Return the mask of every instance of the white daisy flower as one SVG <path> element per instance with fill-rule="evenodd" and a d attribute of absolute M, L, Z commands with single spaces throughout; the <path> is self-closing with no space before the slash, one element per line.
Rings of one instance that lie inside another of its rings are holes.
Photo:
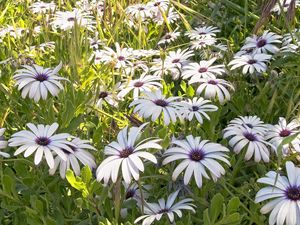
<path fill-rule="evenodd" d="M 169 2 L 170 4 L 169 0 L 154 0 L 149 2 L 148 1 L 147 6 L 148 6 L 150 11 L 152 12 L 154 16 L 158 14 L 158 12 L 163 11 L 163 12 L 167 11 L 167 10 L 169 6 Z"/>
<path fill-rule="evenodd" d="M 218 99 L 219 103 L 223 103 L 226 101 L 230 100 L 230 94 L 228 90 L 229 89 L 234 90 L 234 88 L 231 83 L 227 81 L 222 79 L 212 78 L 201 78 L 203 79 L 192 80 L 194 81 L 189 81 L 189 84 L 196 83 L 200 83 L 200 84 L 197 89 L 197 94 L 199 94 L 199 95 L 203 94 L 206 99 Z"/>
<path fill-rule="evenodd" d="M 287 12 L 289 8 L 292 1 L 293 0 L 279 0 L 273 8 L 272 11 L 273 12 L 277 13 L 278 15 L 281 14 L 283 8 L 283 12 Z M 300 7 L 300 0 L 295 0 L 294 2 L 295 8 L 296 8 Z"/>
<path fill-rule="evenodd" d="M 7 146 L 7 142 L 4 137 L 4 133 L 6 129 L 4 128 L 0 128 L 0 149 L 5 149 Z M 10 154 L 9 154 L 5 152 L 0 151 L 0 156 L 7 158 L 10 157 Z"/>
<path fill-rule="evenodd" d="M 120 87 L 120 91 L 121 90 L 118 94 L 118 97 L 122 98 L 128 94 L 129 92 L 133 90 L 133 97 L 134 99 L 138 99 L 140 92 L 150 92 L 158 88 L 162 88 L 162 84 L 160 82 L 162 79 L 159 77 L 150 75 L 143 74 L 140 78 L 132 80 L 131 80 L 128 82 L 123 83 Z"/>
<path fill-rule="evenodd" d="M 167 23 L 171 24 L 176 22 L 180 17 L 179 15 L 173 7 L 171 7 L 166 11 L 162 11 L 160 10 L 156 12 L 158 13 L 154 16 L 153 20 L 157 25 L 161 25 L 167 22 Z M 166 15 L 163 15 L 164 14 Z"/>
<path fill-rule="evenodd" d="M 2 28 L 0 31 L 0 37 L 3 38 L 7 35 L 11 36 L 9 37 L 14 37 L 16 40 L 16 38 L 20 38 L 26 34 L 26 30 L 25 28 L 21 28 L 10 26 L 5 27 L 7 28 Z"/>
<path fill-rule="evenodd" d="M 137 20 L 141 19 L 143 21 L 148 18 L 152 17 L 152 14 L 148 6 L 149 5 L 143 4 L 135 4 L 128 6 L 125 10 L 126 14 L 130 16 L 131 17 L 135 18 Z"/>
<path fill-rule="evenodd" d="M 258 133 L 259 133 L 264 136 L 268 129 L 268 126 L 257 116 L 240 116 L 234 119 L 229 122 L 228 127 L 247 127 Z"/>
<path fill-rule="evenodd" d="M 260 213 L 265 214 L 271 212 L 269 218 L 269 225 L 275 225 L 273 224 L 282 225 L 286 224 L 289 225 L 296 225 L 300 224 L 300 169 L 294 165 L 291 161 L 286 162 L 286 167 L 287 177 L 280 175 L 275 171 L 271 171 L 266 174 L 266 177 L 261 178 L 256 181 L 259 183 L 269 185 L 258 191 L 255 198 L 255 202 L 258 203 L 267 200 L 271 200 L 261 208 Z"/>
<path fill-rule="evenodd" d="M 125 68 L 129 66 L 132 66 L 131 60 L 133 57 L 133 49 L 131 48 L 121 48 L 119 44 L 119 43 L 116 42 L 115 45 L 116 50 L 112 50 L 114 49 L 108 47 L 104 47 L 104 50 L 100 50 L 99 52 L 96 52 L 95 63 L 99 62 L 103 62 L 103 63 L 112 65 L 116 68 L 118 69 L 121 68 Z"/>
<path fill-rule="evenodd" d="M 193 83 L 198 82 L 199 79 L 206 78 L 213 78 L 216 76 L 221 75 L 226 72 L 224 71 L 225 66 L 223 64 L 219 65 L 212 65 L 217 59 L 218 58 L 213 58 L 209 60 L 202 60 L 198 63 L 193 62 L 186 65 L 183 69 L 182 78 L 185 79 L 190 79 L 190 82 Z"/>
<path fill-rule="evenodd" d="M 178 28 L 177 27 L 174 31 L 166 33 L 160 40 L 158 43 L 158 45 L 165 44 L 167 44 L 173 42 L 180 36 L 180 32 L 177 32 Z"/>
<path fill-rule="evenodd" d="M 239 67 L 243 67 L 242 73 L 245 74 L 249 73 L 252 74 L 256 71 L 256 72 L 261 73 L 265 72 L 267 70 L 267 66 L 266 63 L 270 60 L 272 56 L 271 55 L 263 54 L 253 54 L 249 55 L 245 54 L 246 55 L 236 56 L 235 56 L 233 60 L 229 62 L 228 66 L 232 66 L 231 69 L 232 70 L 233 70 Z"/>
<path fill-rule="evenodd" d="M 96 165 L 95 160 L 93 155 L 87 151 L 87 149 L 92 150 L 97 150 L 92 146 L 91 146 L 87 140 L 82 140 L 78 138 L 74 138 L 71 142 L 75 145 L 69 147 L 73 150 L 73 153 L 69 151 L 62 148 L 61 150 L 65 153 L 67 159 L 63 160 L 59 155 L 57 155 L 54 161 L 54 166 L 53 168 L 49 170 L 49 175 L 53 175 L 56 171 L 59 166 L 59 169 L 60 175 L 62 179 L 65 179 L 66 173 L 67 170 L 72 168 L 72 169 L 77 176 L 81 175 L 80 174 L 80 166 L 78 162 L 78 159 L 83 165 L 87 165 L 91 170 L 96 167 Z"/>
<path fill-rule="evenodd" d="M 70 146 L 74 146 L 74 144 L 66 140 L 72 136 L 66 133 L 54 134 L 58 128 L 59 125 L 56 122 L 51 125 L 44 125 L 40 124 L 36 126 L 32 123 L 28 123 L 27 126 L 31 131 L 26 130 L 20 131 L 12 135 L 8 142 L 10 147 L 15 147 L 20 146 L 14 154 L 15 156 L 19 154 L 24 152 L 24 157 L 27 157 L 31 155 L 35 152 L 34 162 L 36 166 L 40 163 L 44 155 L 48 165 L 51 168 L 53 168 L 55 164 L 54 162 L 53 153 L 55 153 L 60 156 L 63 160 L 67 160 L 67 157 L 63 150 L 68 151 L 74 153 Z"/>
<path fill-rule="evenodd" d="M 72 10 L 74 11 L 66 11 L 64 12 L 60 11 L 56 12 L 55 16 L 51 24 L 54 30 L 58 28 L 62 30 L 69 30 L 73 28 L 75 24 L 75 22 L 78 26 L 86 28 L 89 30 L 93 31 L 94 29 L 94 25 L 97 23 L 93 20 L 93 16 L 91 16 L 88 12 L 84 12 L 76 8 Z"/>
<path fill-rule="evenodd" d="M 202 184 L 202 177 L 210 179 L 207 173 L 208 170 L 213 180 L 216 182 L 218 178 L 225 174 L 225 170 L 222 166 L 217 160 L 224 162 L 229 165 L 231 165 L 227 159 L 229 156 L 224 153 L 229 151 L 227 148 L 221 145 L 216 143 L 212 143 L 207 140 L 203 140 L 199 137 L 193 137 L 192 135 L 188 135 L 185 140 L 175 140 L 171 143 L 175 146 L 166 150 L 164 154 L 166 157 L 162 163 L 164 165 L 177 160 L 182 160 L 175 169 L 172 176 L 172 180 L 176 180 L 180 173 L 185 169 L 184 179 L 184 183 L 186 186 L 189 182 L 193 174 L 198 187 L 201 188 Z"/>
<path fill-rule="evenodd" d="M 141 203 L 142 199 L 142 195 L 144 199 L 149 197 L 148 189 L 149 191 L 151 189 L 151 185 L 142 185 L 142 190 L 140 190 L 138 183 L 134 182 L 127 184 L 126 182 L 122 182 L 125 190 L 125 200 L 132 199 L 136 200 L 137 202 Z"/>
<path fill-rule="evenodd" d="M 200 50 L 205 48 L 209 46 L 215 46 L 217 40 L 215 40 L 217 39 L 211 36 L 205 36 L 203 37 L 202 37 L 196 40 L 191 42 L 191 47 L 189 48 L 193 49 Z"/>
<path fill-rule="evenodd" d="M 48 3 L 47 3 L 40 1 L 36 2 L 34 2 L 30 7 L 30 8 L 32 12 L 33 13 L 40 14 L 44 14 L 50 11 L 51 12 L 55 11 L 56 6 L 55 3 L 52 2 Z"/>
<path fill-rule="evenodd" d="M 115 92 L 109 91 L 108 91 L 107 87 L 103 86 L 100 86 L 100 90 L 98 94 L 97 93 L 96 106 L 101 109 L 102 109 L 103 105 L 104 101 L 105 102 L 114 107 L 117 107 L 118 105 L 118 100 L 119 100 L 116 94 L 113 93 Z M 115 89 L 114 87 L 113 89 Z"/>
<path fill-rule="evenodd" d="M 212 104 L 209 104 L 212 102 L 208 100 L 204 100 L 201 96 L 200 98 L 195 97 L 191 100 L 192 99 L 187 99 L 186 101 L 182 101 L 181 104 L 182 104 L 182 108 L 180 110 L 181 114 L 182 112 L 182 117 L 187 119 L 190 121 L 195 117 L 200 124 L 203 124 L 203 117 L 204 117 L 208 120 L 210 120 L 210 118 L 206 112 L 218 111 L 218 107 Z"/>
<path fill-rule="evenodd" d="M 275 44 L 282 43 L 281 38 L 283 37 L 272 32 L 267 31 L 263 31 L 265 32 L 260 36 L 253 35 L 252 37 L 247 37 L 245 43 L 245 44 L 241 49 L 241 50 L 248 49 L 254 49 L 253 53 L 268 53 L 268 52 L 273 54 L 279 51 L 279 48 Z"/>
<path fill-rule="evenodd" d="M 187 35 L 190 39 L 194 39 L 198 40 L 203 38 L 214 37 L 216 36 L 216 33 L 220 32 L 220 29 L 216 28 L 218 27 L 208 26 L 200 26 L 186 32 L 186 37 Z"/>
<path fill-rule="evenodd" d="M 135 106 L 134 111 L 134 113 L 138 113 L 141 117 L 146 118 L 152 117 L 151 118 L 152 122 L 153 121 L 157 120 L 158 117 L 163 114 L 164 125 L 168 125 L 171 121 L 175 123 L 178 116 L 180 116 L 179 114 L 178 107 L 182 107 L 179 102 L 175 102 L 181 97 L 172 97 L 166 98 L 159 89 L 154 92 L 144 92 L 144 95 L 142 96 L 138 99 L 133 101 L 130 105 L 130 107 Z"/>
<path fill-rule="evenodd" d="M 99 181 L 104 180 L 104 183 L 108 183 L 110 179 L 115 183 L 118 177 L 120 166 L 122 173 L 122 177 L 128 185 L 131 181 L 133 176 L 135 181 L 139 180 L 139 171 L 144 172 L 144 168 L 143 161 L 139 158 L 143 158 L 152 162 L 156 164 L 157 161 L 154 155 L 148 152 L 141 150 L 150 149 L 161 149 L 162 147 L 157 143 L 161 139 L 154 139 L 148 138 L 140 141 L 139 139 L 143 128 L 148 124 L 144 124 L 139 127 L 131 127 L 128 132 L 128 127 L 126 127 L 120 131 L 117 137 L 117 142 L 115 141 L 111 142 L 109 145 L 105 147 L 104 152 L 108 156 L 99 166 L 96 172 L 98 182 Z"/>
<path fill-rule="evenodd" d="M 169 196 L 167 200 L 166 200 L 162 198 L 158 200 L 158 203 L 145 203 L 144 209 L 144 213 L 145 215 L 138 217 L 134 222 L 134 223 L 138 223 L 139 221 L 143 220 L 143 225 L 148 225 L 152 224 L 155 220 L 159 221 L 162 217 L 163 215 L 167 215 L 169 220 L 173 225 L 174 221 L 174 213 L 176 213 L 181 219 L 182 215 L 182 214 L 181 210 L 186 209 L 184 210 L 189 210 L 195 213 L 194 209 L 195 205 L 191 203 L 193 200 L 189 198 L 183 199 L 178 202 L 174 204 L 175 201 L 179 192 L 179 190 L 169 195 Z"/>
<path fill-rule="evenodd" d="M 165 74 L 171 74 L 173 78 L 173 79 L 177 79 L 179 76 L 181 72 L 183 67 L 189 62 L 189 58 L 193 56 L 193 52 L 188 50 L 189 49 L 180 50 L 182 49 L 177 49 L 177 51 L 170 51 L 166 57 L 165 60 L 159 59 L 154 59 L 154 64 L 150 69 L 150 71 L 154 73 L 155 76 L 161 76 Z"/>
<path fill-rule="evenodd" d="M 283 35 L 282 43 L 282 47 L 280 49 L 281 52 L 294 53 L 296 53 L 299 48 L 300 44 L 300 29 L 296 29 L 291 33 L 287 33 Z"/>
<path fill-rule="evenodd" d="M 18 86 L 18 90 L 22 90 L 22 98 L 26 98 L 27 94 L 30 99 L 34 99 L 35 102 L 38 102 L 41 98 L 46 100 L 48 96 L 48 92 L 53 96 L 57 96 L 60 90 L 63 90 L 63 87 L 60 81 L 63 80 L 69 81 L 67 79 L 62 77 L 58 76 L 58 72 L 62 66 L 62 62 L 58 66 L 53 69 L 49 68 L 44 68 L 40 66 L 36 65 L 31 66 L 23 65 L 23 69 L 18 69 L 13 77 L 16 81 L 16 85 Z"/>
<path fill-rule="evenodd" d="M 280 117 L 277 125 L 269 125 L 269 129 L 266 135 L 266 139 L 268 139 L 270 143 L 271 143 L 277 148 L 282 142 L 285 138 L 293 135 L 297 133 L 300 133 L 300 122 L 296 119 L 292 120 L 289 124 L 284 117 Z M 300 134 L 289 144 L 284 145 L 282 150 L 283 150 L 284 155 L 288 154 L 290 145 L 296 152 L 300 152 Z"/>
<path fill-rule="evenodd" d="M 231 125 L 224 129 L 223 139 L 228 138 L 229 138 L 229 144 L 232 148 L 233 146 L 233 151 L 237 154 L 238 154 L 244 149 L 246 149 L 245 160 L 250 160 L 250 159 L 254 154 L 254 161 L 259 163 L 262 159 L 265 162 L 269 162 L 270 153 L 268 147 L 269 145 L 273 148 L 275 147 L 274 146 L 266 141 L 265 142 L 264 136 L 252 129 L 246 126 L 245 127 L 239 126 L 233 126 Z"/>

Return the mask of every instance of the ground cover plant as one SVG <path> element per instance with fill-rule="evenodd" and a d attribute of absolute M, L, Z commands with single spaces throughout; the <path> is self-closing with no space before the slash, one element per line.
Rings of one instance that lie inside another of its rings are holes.
<path fill-rule="evenodd" d="M 300 1 L 296 0 L 181 0 L 97 0 L 60 0 L 56 1 L 0 0 L 0 224 L 66 225 L 168 224 L 189 225 L 196 224 L 213 225 L 264 224 L 293 225 L 300 224 L 300 50 Z"/>

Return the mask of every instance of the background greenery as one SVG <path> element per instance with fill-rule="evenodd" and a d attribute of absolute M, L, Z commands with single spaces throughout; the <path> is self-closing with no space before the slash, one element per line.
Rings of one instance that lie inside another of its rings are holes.
<path fill-rule="evenodd" d="M 96 101 L 98 88 L 104 84 L 111 87 L 121 78 L 117 75 L 113 75 L 110 67 L 92 65 L 88 60 L 91 54 L 87 37 L 93 35 L 87 31 L 75 30 L 71 33 L 67 32 L 55 33 L 45 21 L 44 15 L 33 19 L 34 15 L 29 11 L 30 1 L 1 1 L 0 2 L 0 26 L 12 25 L 18 27 L 25 27 L 31 30 L 37 25 L 41 25 L 44 31 L 36 38 L 30 31 L 20 39 L 6 38 L 0 45 L 0 62 L 12 56 L 14 63 L 0 65 L 0 127 L 7 127 L 7 137 L 18 130 L 22 130 L 27 122 L 48 124 L 59 122 L 61 132 L 68 132 L 84 139 L 91 139 L 93 144 L 98 150 L 95 154 L 98 165 L 103 158 L 103 147 L 114 139 L 119 130 L 133 121 L 128 119 L 132 111 L 128 106 L 131 101 L 122 102 L 116 111 L 113 107 L 106 107 L 102 110 L 97 110 L 90 106 Z M 61 179 L 58 175 L 49 176 L 46 164 L 35 166 L 30 158 L 26 159 L 21 156 L 0 160 L 0 224 L 43 224 L 47 225 L 78 224 L 116 224 L 113 201 L 111 197 L 114 186 L 104 187 L 95 181 L 93 173 L 85 168 L 81 178 L 75 178 L 69 173 L 69 182 Z M 163 138 L 162 145 L 167 147 L 172 136 L 193 134 L 227 145 L 222 138 L 222 130 L 230 120 L 240 115 L 257 115 L 267 123 L 277 123 L 279 116 L 289 119 L 300 116 L 299 108 L 300 84 L 300 54 L 294 54 L 284 58 L 278 56 L 272 63 L 267 73 L 255 78 L 247 77 L 238 72 L 229 72 L 226 79 L 232 82 L 236 89 L 230 101 L 221 107 L 219 111 L 211 114 L 211 121 L 205 121 L 203 126 L 186 123 L 182 126 L 179 122 L 166 127 L 153 122 L 146 133 Z M 266 224 L 267 217 L 259 213 L 260 205 L 254 203 L 254 197 L 259 188 L 256 180 L 270 170 L 280 168 L 275 158 L 268 164 L 250 162 L 244 162 L 243 156 L 230 154 L 231 167 L 227 169 L 226 175 L 216 183 L 206 180 L 202 188 L 198 189 L 193 184 L 184 189 L 194 198 L 197 207 L 196 214 L 184 213 L 184 218 L 175 223 L 179 225 L 202 224 L 206 225 L 237 224 Z M 229 47 L 224 58 L 225 66 L 242 45 L 245 38 L 251 34 L 260 14 L 261 1 L 247 0 L 218 0 L 208 1 L 194 0 L 187 3 L 172 1 L 182 17 L 178 25 L 184 29 L 188 29 L 202 22 L 219 27 L 222 32 L 218 35 Z M 106 40 L 109 45 L 118 42 L 136 49 L 157 49 L 157 42 L 168 29 L 166 25 L 160 26 L 150 25 L 147 34 L 142 29 L 132 30 L 123 22 L 125 17 L 124 8 L 138 1 L 114 0 L 107 0 L 107 13 L 102 21 L 97 20 L 97 29 L 101 38 Z M 64 67 L 59 73 L 70 80 L 58 97 L 35 103 L 31 100 L 21 98 L 12 78 L 14 71 L 30 60 L 47 67 L 54 67 L 62 60 Z M 150 192 L 150 202 L 165 196 L 180 185 L 180 181 L 173 183 L 170 175 L 172 168 L 167 166 L 163 168 L 158 167 L 148 167 L 142 178 L 142 183 L 157 184 Z M 183 81 L 174 81 L 167 79 L 164 85 L 165 92 L 170 95 L 175 94 L 193 96 L 195 91 Z M 297 20 L 287 25 L 284 16 L 272 17 L 267 26 L 262 28 L 271 30 L 282 34 L 299 25 Z M 129 207 L 128 216 L 124 219 L 120 219 L 119 223 L 130 224 L 141 214 L 133 202 L 128 202 L 121 207 Z M 26 51 L 29 46 L 36 45 L 48 41 L 55 41 L 55 52 Z M 61 0 L 56 2 L 60 10 L 70 10 L 75 2 L 71 0 L 66 0 L 63 5 Z M 187 38 L 181 37 L 174 47 L 187 48 Z M 168 220 L 163 220 L 159 224 L 165 224 Z M 201 59 L 195 55 L 195 60 Z"/>

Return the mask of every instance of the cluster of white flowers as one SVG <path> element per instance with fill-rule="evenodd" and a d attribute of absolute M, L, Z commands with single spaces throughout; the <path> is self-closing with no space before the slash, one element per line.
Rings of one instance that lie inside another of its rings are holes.
<path fill-rule="evenodd" d="M 295 119 L 289 123 L 283 117 L 279 118 L 279 123 L 275 125 L 265 124 L 259 117 L 255 116 L 246 116 L 244 117 L 240 116 L 240 117 L 233 119 L 229 124 L 224 130 L 223 138 L 229 138 L 229 145 L 233 147 L 233 151 L 238 154 L 245 148 L 245 159 L 248 160 L 254 155 L 254 160 L 257 162 L 261 161 L 269 162 L 270 158 L 270 149 L 276 153 L 278 148 L 282 143 L 284 139 L 293 135 L 297 136 L 292 140 L 290 144 L 286 144 L 282 146 L 282 152 L 284 156 L 287 156 L 289 153 L 298 152 L 300 151 L 300 122 Z"/>
<path fill-rule="evenodd" d="M 126 21 L 130 27 L 135 27 L 135 25 L 141 23 L 146 24 L 152 21 L 156 24 L 160 25 L 164 23 L 168 23 L 170 24 L 175 22 L 179 19 L 179 15 L 176 11 L 173 6 L 171 6 L 169 1 L 167 0 L 154 0 L 145 4 L 141 3 L 128 6 L 125 11 L 128 17 Z"/>
<path fill-rule="evenodd" d="M 188 31 L 183 31 L 178 27 L 172 28 L 181 15 L 169 0 L 157 0 L 131 5 L 126 8 L 124 21 L 132 28 L 144 28 L 146 33 L 149 24 L 161 25 L 166 24 L 167 31 L 158 39 L 156 49 L 135 49 L 120 40 L 111 38 L 105 39 L 96 31 L 99 19 L 103 18 L 106 1 L 80 0 L 68 11 L 59 11 L 55 3 L 35 2 L 30 6 L 31 14 L 43 14 L 55 33 L 69 33 L 79 28 L 86 32 L 85 41 L 90 47 L 87 54 L 90 62 L 96 69 L 109 68 L 114 81 L 110 83 L 100 82 L 92 91 L 95 97 L 89 103 L 95 105 L 100 112 L 105 106 L 115 109 L 123 102 L 130 100 L 128 111 L 138 114 L 144 120 L 150 119 L 153 123 L 165 126 L 179 122 L 189 121 L 202 125 L 205 120 L 210 120 L 210 113 L 217 111 L 219 106 L 230 100 L 234 85 L 226 79 L 228 72 L 222 56 L 228 48 L 217 39 L 217 34 L 221 32 L 219 28 L 205 24 L 201 24 Z M 34 155 L 34 164 L 38 165 L 45 159 L 48 166 L 50 175 L 54 175 L 58 169 L 60 175 L 64 180 L 67 169 L 72 169 L 76 175 L 80 176 L 80 164 L 88 166 L 91 170 L 95 169 L 97 180 L 106 184 L 115 183 L 122 178 L 126 199 L 133 198 L 142 210 L 144 215 L 136 219 L 135 223 L 143 220 L 143 225 L 150 224 L 166 215 L 171 223 L 174 223 L 174 214 L 181 218 L 183 209 L 195 212 L 195 206 L 189 198 L 175 202 L 180 190 L 169 195 L 167 199 L 159 199 L 157 203 L 149 203 L 146 199 L 147 193 L 137 183 L 147 167 L 158 164 L 170 172 L 173 182 L 182 176 L 184 186 L 194 181 L 198 188 L 202 188 L 204 179 L 216 181 L 226 174 L 226 168 L 229 164 L 230 150 L 221 144 L 206 140 L 199 136 L 187 135 L 179 140 L 174 138 L 165 150 L 160 143 L 160 139 L 151 137 L 143 138 L 148 122 L 138 127 L 125 127 L 118 134 L 116 139 L 104 147 L 104 158 L 98 167 L 94 156 L 88 150 L 96 151 L 88 140 L 82 140 L 67 133 L 58 133 L 59 125 L 55 123 L 48 125 L 27 123 L 29 129 L 15 132 L 7 142 L 4 137 L 5 128 L 0 128 L 0 150 L 17 146 L 14 156 L 23 153 L 25 158 Z M 269 163 L 272 151 L 279 156 L 279 148 L 284 158 L 300 151 L 300 122 L 296 119 L 289 122 L 281 116 L 277 125 L 266 124 L 257 116 L 241 116 L 230 121 L 228 125 L 223 131 L 223 138 L 228 140 L 228 144 L 236 154 L 244 154 L 245 161 L 253 158 L 255 162 Z M 255 202 L 276 198 L 262 208 L 261 213 L 271 212 L 269 224 L 286 224 L 293 225 L 300 224 L 300 169 L 295 167 L 292 162 L 286 162 L 287 178 L 272 171 L 257 181 L 271 186 L 262 189 L 257 194 Z M 260 74 L 266 72 L 270 61 L 281 52 L 295 53 L 299 50 L 300 40 L 300 29 L 296 29 L 291 33 L 281 35 L 268 31 L 246 38 L 244 45 L 228 64 L 231 70 L 242 68 L 242 74 Z M 54 69 L 35 64 L 22 66 L 13 76 L 15 83 L 23 98 L 29 98 L 36 103 L 47 100 L 49 96 L 58 97 L 68 79 L 58 73 L 63 65 L 61 61 Z M 170 77 L 175 82 L 181 82 L 195 91 L 195 95 L 191 97 L 185 93 L 178 95 L 171 95 L 167 87 Z M 27 33 L 27 29 L 8 26 L 0 30 L 0 41 L 6 37 L 20 38 Z M 55 41 L 48 41 L 28 48 L 29 52 L 39 50 L 43 52 L 54 51 Z M 273 10 L 278 14 L 288 9 L 292 1 L 280 0 Z M 187 44 L 180 48 L 170 46 L 181 38 L 188 39 Z M 34 38 L 43 33 L 42 26 L 36 26 L 33 31 Z M 0 151 L 0 157 L 10 157 L 9 153 Z M 289 137 L 293 139 L 288 143 L 282 143 Z M 296 0 L 294 6 L 299 7 L 300 2 Z"/>

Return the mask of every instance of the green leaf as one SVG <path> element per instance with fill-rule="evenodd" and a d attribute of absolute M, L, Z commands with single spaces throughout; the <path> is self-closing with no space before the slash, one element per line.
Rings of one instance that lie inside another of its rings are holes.
<path fill-rule="evenodd" d="M 209 214 L 208 209 L 206 209 L 203 214 L 204 225 L 210 225 L 213 223 L 211 223 Z"/>
<path fill-rule="evenodd" d="M 86 197 L 90 194 L 89 193 L 87 189 L 86 185 L 82 180 L 80 177 L 75 177 L 73 171 L 69 170 L 67 170 L 66 174 L 66 178 L 68 182 L 69 182 L 71 186 L 78 190 L 82 192 L 83 197 L 87 198 Z"/>
<path fill-rule="evenodd" d="M 81 170 L 81 176 L 84 183 L 89 184 L 92 178 L 92 173 L 89 167 L 90 166 L 85 165 L 87 166 L 84 166 Z"/>
<path fill-rule="evenodd" d="M 211 202 L 210 209 L 210 217 L 212 222 L 215 222 L 221 213 L 222 211 L 223 206 L 224 198 L 219 192 L 218 194 L 216 194 L 213 198 Z"/>
<path fill-rule="evenodd" d="M 240 221 L 240 217 L 239 213 L 234 213 L 230 215 L 225 217 L 220 221 L 216 224 L 221 225 L 228 225 L 241 224 L 239 223 Z"/>
<path fill-rule="evenodd" d="M 230 214 L 236 212 L 238 210 L 240 203 L 240 201 L 238 197 L 235 197 L 231 199 L 230 200 L 227 206 L 227 214 Z"/>

